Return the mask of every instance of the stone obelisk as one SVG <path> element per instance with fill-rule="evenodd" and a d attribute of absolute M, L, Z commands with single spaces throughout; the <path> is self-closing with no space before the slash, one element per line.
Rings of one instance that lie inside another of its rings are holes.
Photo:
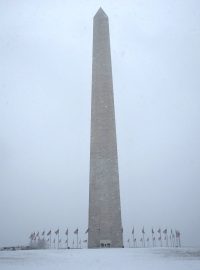
<path fill-rule="evenodd" d="M 120 198 L 119 182 L 118 163 L 116 133 L 112 76 L 111 57 L 110 47 L 109 26 L 108 17 L 102 9 L 100 8 L 94 17 L 93 24 L 93 51 L 92 74 L 92 97 L 91 120 L 91 134 L 90 157 L 90 172 L 89 195 L 89 215 L 88 238 L 88 248 L 111 247 L 123 247 L 123 243 Z"/>

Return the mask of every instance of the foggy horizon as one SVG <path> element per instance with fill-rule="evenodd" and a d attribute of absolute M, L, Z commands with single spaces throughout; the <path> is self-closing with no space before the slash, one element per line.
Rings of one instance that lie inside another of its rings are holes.
<path fill-rule="evenodd" d="M 1 214 L 0 231 L 0 247 L 5 246 L 27 244 L 30 233 L 60 229 L 63 234 L 68 227 L 70 234 L 70 244 L 73 239 L 73 232 L 78 226 L 81 240 L 87 239 L 89 192 L 90 127 L 92 67 L 92 42 L 93 18 L 100 5 L 109 17 L 115 108 L 122 219 L 125 247 L 134 225 L 136 238 L 140 239 L 143 225 L 147 236 L 151 237 L 151 229 L 180 230 L 182 246 L 200 246 L 200 214 L 199 210 L 200 144 L 199 140 L 200 130 L 200 79 L 199 75 L 200 61 L 200 4 L 198 0 L 186 1 L 129 1 L 86 1 L 56 1 L 30 2 L 16 1 L 1 1 L 0 6 L 0 55 L 1 59 L 0 86 L 0 121 L 1 125 L 0 140 L 0 210 Z"/>

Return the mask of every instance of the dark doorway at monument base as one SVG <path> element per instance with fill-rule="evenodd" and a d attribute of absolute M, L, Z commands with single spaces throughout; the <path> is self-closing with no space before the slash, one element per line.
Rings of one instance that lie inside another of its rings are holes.
<path fill-rule="evenodd" d="M 100 240 L 100 248 L 111 248 L 111 241 L 109 240 Z"/>

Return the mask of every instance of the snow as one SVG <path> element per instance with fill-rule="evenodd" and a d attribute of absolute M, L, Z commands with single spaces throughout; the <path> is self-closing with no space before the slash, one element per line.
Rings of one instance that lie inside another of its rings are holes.
<path fill-rule="evenodd" d="M 149 269 L 158 270 L 195 270 L 200 269 L 200 249 L 192 248 L 183 248 L 179 249 L 165 248 L 140 248 L 136 249 L 132 248 L 127 248 L 123 249 L 96 249 L 92 250 L 84 249 L 58 250 L 50 250 L 2 251 L 0 253 L 0 270 L 23 270 L 46 269 L 50 270 L 54 269 L 59 270 L 67 269 L 68 270 L 93 269 L 98 270 L 102 269 L 106 270 L 110 269 L 141 270 Z"/>

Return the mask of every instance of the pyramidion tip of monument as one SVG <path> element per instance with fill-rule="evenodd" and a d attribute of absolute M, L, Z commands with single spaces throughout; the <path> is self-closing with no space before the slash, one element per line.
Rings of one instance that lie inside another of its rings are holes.
<path fill-rule="evenodd" d="M 105 12 L 102 8 L 103 7 L 100 7 L 94 17 L 94 18 L 99 17 L 103 17 L 101 16 L 108 18 L 107 14 Z"/>

